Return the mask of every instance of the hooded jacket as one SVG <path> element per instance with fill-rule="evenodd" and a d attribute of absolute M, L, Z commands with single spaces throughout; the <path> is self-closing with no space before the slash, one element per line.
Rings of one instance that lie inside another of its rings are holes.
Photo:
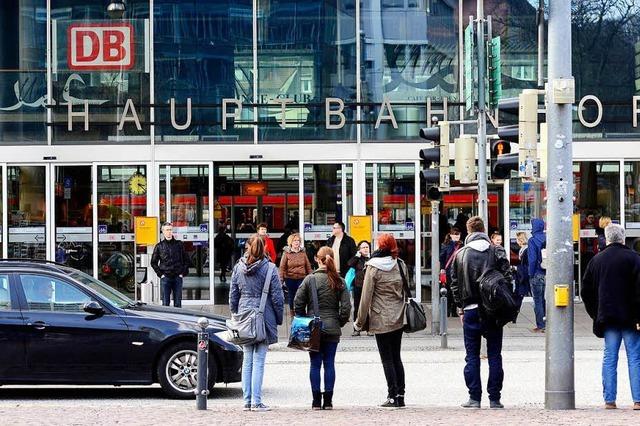
<path fill-rule="evenodd" d="M 511 268 L 505 251 L 502 246 L 495 246 L 490 250 L 491 245 L 489 237 L 484 233 L 476 232 L 468 235 L 465 241 L 465 246 L 459 250 L 455 257 L 451 271 L 451 288 L 457 307 L 462 308 L 475 304 L 481 304 L 481 301 L 478 280 L 485 270 L 489 260 L 488 255 L 495 254 L 495 268 L 502 273 L 510 283 L 512 279 Z"/>
<path fill-rule="evenodd" d="M 585 308 L 593 321 L 593 330 L 595 335 L 602 338 L 607 327 L 634 328 L 640 321 L 640 257 L 636 252 L 622 244 L 614 243 L 607 246 L 589 262 L 583 278 L 581 294 Z"/>
<path fill-rule="evenodd" d="M 286 246 L 283 250 L 283 253 L 280 262 L 279 272 L 281 281 L 283 281 L 287 278 L 292 279 L 302 279 L 312 272 L 311 265 L 303 247 L 297 252 L 292 251 L 290 247 Z"/>
<path fill-rule="evenodd" d="M 532 236 L 528 242 L 528 270 L 529 278 L 533 277 L 537 274 L 545 274 L 545 270 L 541 268 L 542 255 L 541 252 L 546 245 L 546 235 L 544 231 L 544 220 L 535 218 L 531 220 L 532 226 Z"/>
<path fill-rule="evenodd" d="M 392 332 L 404 327 L 405 313 L 405 300 L 402 280 L 399 268 L 403 267 L 404 275 L 409 278 L 405 263 L 400 264 L 391 255 L 382 257 L 372 257 L 367 263 L 361 299 L 356 324 L 356 329 L 366 329 L 365 324 L 369 318 L 368 331 L 377 334 Z"/>
<path fill-rule="evenodd" d="M 263 288 L 269 267 L 273 269 L 264 314 L 265 325 L 267 334 L 267 344 L 273 344 L 277 342 L 277 326 L 283 323 L 283 314 L 284 298 L 281 283 L 275 265 L 265 258 L 248 265 L 247 258 L 243 257 L 235 265 L 232 273 L 229 300 L 229 305 L 231 313 L 240 313 L 252 308 L 259 309 Z"/>

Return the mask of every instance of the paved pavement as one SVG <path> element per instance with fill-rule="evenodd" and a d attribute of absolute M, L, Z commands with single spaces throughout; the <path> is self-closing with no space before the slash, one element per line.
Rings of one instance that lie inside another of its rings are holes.
<path fill-rule="evenodd" d="M 336 360 L 337 379 L 334 400 L 336 408 L 333 412 L 313 412 L 309 410 L 308 354 L 287 349 L 285 342 L 272 346 L 267 358 L 264 388 L 264 402 L 275 408 L 271 413 L 245 413 L 241 411 L 241 384 L 222 385 L 214 388 L 207 412 L 196 412 L 194 401 L 166 400 L 158 387 L 28 387 L 16 386 L 0 387 L 0 425 L 9 424 L 156 424 L 161 422 L 201 424 L 303 424 L 311 422 L 334 424 L 449 424 L 456 423 L 491 424 L 632 424 L 640 422 L 640 412 L 630 411 L 631 401 L 625 355 L 621 353 L 618 390 L 618 403 L 621 409 L 614 411 L 602 409 L 600 369 L 602 341 L 591 335 L 589 322 L 581 312 L 581 305 L 576 308 L 576 402 L 579 410 L 554 412 L 544 410 L 544 335 L 531 333 L 527 328 L 532 327 L 530 306 L 526 306 L 518 323 L 507 327 L 503 354 L 505 373 L 503 400 L 507 408 L 503 411 L 486 409 L 469 411 L 457 407 L 467 396 L 462 373 L 464 361 L 460 327 L 451 319 L 450 349 L 439 349 L 440 338 L 424 334 L 406 336 L 403 342 L 403 356 L 407 379 L 407 409 L 387 411 L 374 407 L 383 401 L 385 394 L 385 381 L 373 337 L 344 338 L 340 344 Z M 483 378 L 487 379 L 486 361 L 483 365 Z M 484 396 L 483 404 L 489 404 Z"/>

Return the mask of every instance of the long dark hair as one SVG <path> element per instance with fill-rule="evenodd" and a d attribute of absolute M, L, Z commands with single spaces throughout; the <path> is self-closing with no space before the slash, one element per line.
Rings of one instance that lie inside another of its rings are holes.
<path fill-rule="evenodd" d="M 316 257 L 321 260 L 326 266 L 327 273 L 329 286 L 332 290 L 337 291 L 344 289 L 344 284 L 340 276 L 337 271 L 334 258 L 333 259 L 334 253 L 330 247 L 324 246 L 317 251 Z"/>
<path fill-rule="evenodd" d="M 265 255 L 265 244 L 263 239 L 257 236 L 251 236 L 248 249 L 248 255 L 247 264 L 250 265 L 257 261 L 263 259 Z"/>

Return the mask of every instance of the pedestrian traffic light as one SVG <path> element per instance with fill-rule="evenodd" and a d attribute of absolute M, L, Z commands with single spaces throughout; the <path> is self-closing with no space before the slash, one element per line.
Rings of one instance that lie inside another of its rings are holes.
<path fill-rule="evenodd" d="M 432 148 L 421 149 L 419 155 L 423 162 L 423 168 L 421 172 L 421 178 L 427 183 L 427 194 L 430 199 L 436 200 L 441 198 L 440 191 L 449 187 L 449 123 L 446 121 L 441 121 L 438 126 L 425 128 L 420 129 L 420 137 L 435 144 Z"/>
<path fill-rule="evenodd" d="M 538 127 L 538 91 L 534 89 L 526 89 L 520 94 L 518 98 L 512 98 L 503 100 L 498 103 L 498 111 L 504 113 L 517 114 L 518 118 L 518 125 L 498 126 L 498 138 L 503 141 L 515 143 L 519 143 L 518 160 L 518 171 L 520 177 L 533 178 L 537 176 L 537 149 Z M 505 151 L 503 145 L 503 155 L 511 151 Z"/>
<path fill-rule="evenodd" d="M 492 172 L 492 178 L 496 178 L 493 172 L 494 166 L 500 156 L 511 153 L 511 143 L 505 140 L 498 139 L 490 141 L 490 164 Z M 506 176 L 509 177 L 510 173 Z"/>
<path fill-rule="evenodd" d="M 491 167 L 491 171 L 492 179 L 509 179 L 511 175 L 511 171 L 518 170 L 519 166 L 519 162 L 518 153 L 511 153 L 507 154 L 498 155 L 496 159 L 492 162 Z"/>

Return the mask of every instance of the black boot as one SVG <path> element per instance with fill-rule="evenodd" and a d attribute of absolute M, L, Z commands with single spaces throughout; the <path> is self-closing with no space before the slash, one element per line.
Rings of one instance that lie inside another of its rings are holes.
<path fill-rule="evenodd" d="M 400 408 L 405 407 L 405 399 L 404 395 L 397 395 L 396 398 L 396 406 Z"/>
<path fill-rule="evenodd" d="M 323 400 L 322 409 L 328 410 L 332 410 L 333 408 L 332 401 L 333 391 L 323 392 Z"/>
<path fill-rule="evenodd" d="M 319 391 L 313 391 L 312 394 L 313 394 L 312 409 L 315 410 L 319 410 L 323 407 L 321 407 L 322 403 L 322 393 Z"/>

